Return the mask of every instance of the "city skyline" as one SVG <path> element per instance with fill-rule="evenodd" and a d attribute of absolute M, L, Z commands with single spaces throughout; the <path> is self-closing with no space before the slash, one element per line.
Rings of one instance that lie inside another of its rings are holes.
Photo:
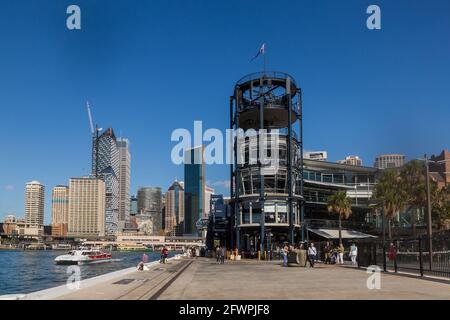
<path fill-rule="evenodd" d="M 80 1 L 83 12 L 83 28 L 77 33 L 71 33 L 64 28 L 64 4 L 56 5 L 7 3 L 1 11 L 12 19 L 0 20 L 0 34 L 9 49 L 0 53 L 0 63 L 5 71 L 0 77 L 0 86 L 5 89 L 0 98 L 0 134 L 8 138 L 14 131 L 14 138 L 6 140 L 0 166 L 9 169 L 0 171 L 0 220 L 10 213 L 24 217 L 24 189 L 26 181 L 39 180 L 45 187 L 45 222 L 49 225 L 51 213 L 51 190 L 55 185 L 68 184 L 69 178 L 88 175 L 90 171 L 90 144 L 89 127 L 84 107 L 85 100 L 91 101 L 94 114 L 100 125 L 114 128 L 133 142 L 132 159 L 131 194 L 136 194 L 137 186 L 152 185 L 167 189 L 175 178 L 183 176 L 183 167 L 170 164 L 170 133 L 177 128 L 193 129 L 193 120 L 203 120 L 205 128 L 225 129 L 228 125 L 228 100 L 234 81 L 247 73 L 261 70 L 259 62 L 248 62 L 263 42 L 267 42 L 268 68 L 291 72 L 304 89 L 305 150 L 328 150 L 329 161 L 336 161 L 350 154 L 358 154 L 369 167 L 379 154 L 404 153 L 408 159 L 421 158 L 424 153 L 436 155 L 448 147 L 449 128 L 445 126 L 431 126 L 429 122 L 450 117 L 445 91 L 449 82 L 450 64 L 446 58 L 450 53 L 450 46 L 446 39 L 448 3 L 418 4 L 410 6 L 407 1 L 379 1 L 383 14 L 383 28 L 376 34 L 364 28 L 366 6 L 353 1 L 341 5 L 328 1 L 320 8 L 314 4 L 295 4 L 286 26 L 258 31 L 250 41 L 247 36 L 235 37 L 236 31 L 264 18 L 262 12 L 249 17 L 237 12 L 229 24 L 228 14 L 235 13 L 236 1 L 206 5 L 209 12 L 194 4 L 156 4 L 140 3 L 133 10 L 120 1 L 104 5 Z M 217 193 L 227 193 L 228 166 L 206 166 L 208 184 L 215 188 Z M 414 25 L 420 13 L 435 12 L 428 24 Z M 277 37 L 282 30 L 299 39 L 287 44 Z M 266 3 L 272 12 L 281 13 L 280 4 Z M 120 15 L 120 26 L 116 26 L 108 17 Z M 194 90 L 196 83 L 205 90 L 201 96 Z M 28 138 L 32 131 L 42 143 Z M 26 160 L 30 153 L 36 155 L 32 162 Z M 190 77 L 189 86 L 183 84 L 186 76 Z M 175 94 L 172 88 L 172 83 L 179 85 Z M 253 5 L 238 3 L 246 9 Z M 109 31 L 116 36 L 114 40 L 108 35 Z M 17 130 L 18 123 L 25 129 Z M 148 12 L 149 17 L 138 12 Z M 210 37 L 212 31 L 218 37 Z"/>

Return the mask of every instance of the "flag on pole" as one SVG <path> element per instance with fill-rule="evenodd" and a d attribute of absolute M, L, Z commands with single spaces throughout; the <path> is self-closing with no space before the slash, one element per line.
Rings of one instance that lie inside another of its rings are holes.
<path fill-rule="evenodd" d="M 263 56 L 265 53 L 265 48 L 266 44 L 264 43 L 263 43 L 255 57 L 252 58 L 251 61 L 255 60 L 258 57 L 262 54 Z"/>

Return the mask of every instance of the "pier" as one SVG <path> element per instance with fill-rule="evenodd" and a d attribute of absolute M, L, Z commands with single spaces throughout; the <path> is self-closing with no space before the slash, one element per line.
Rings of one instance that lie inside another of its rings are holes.
<path fill-rule="evenodd" d="M 407 300 L 414 299 L 450 299 L 450 283 L 443 281 L 434 281 L 408 276 L 381 273 L 381 289 L 367 289 L 367 280 L 370 275 L 364 270 L 351 267 L 317 264 L 315 268 L 281 267 L 278 261 L 259 261 L 255 260 L 227 261 L 222 265 L 217 264 L 214 258 L 189 258 L 171 258 L 167 264 L 152 263 L 148 264 L 149 271 L 137 271 L 131 268 L 83 281 L 80 290 L 69 290 L 64 286 L 22 296 L 22 299 L 91 300 L 170 300 L 174 299 L 191 300 L 227 300 L 256 299 L 260 300 L 271 299 L 281 300 L 300 299 L 380 299 L 384 300 L 395 299 Z"/>

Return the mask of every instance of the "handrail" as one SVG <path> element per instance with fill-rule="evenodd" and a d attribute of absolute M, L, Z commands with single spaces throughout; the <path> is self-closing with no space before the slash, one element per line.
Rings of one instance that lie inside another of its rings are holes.
<path fill-rule="evenodd" d="M 243 77 L 236 82 L 237 87 L 238 86 L 244 83 L 264 77 L 269 79 L 271 78 L 285 80 L 288 76 L 291 80 L 292 82 L 296 87 L 295 79 L 289 74 L 284 72 L 276 71 L 268 71 L 264 72 L 258 72 L 249 74 Z"/>

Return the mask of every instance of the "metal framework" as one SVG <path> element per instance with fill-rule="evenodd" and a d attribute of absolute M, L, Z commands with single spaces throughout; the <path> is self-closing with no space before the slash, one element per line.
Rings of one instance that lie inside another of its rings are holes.
<path fill-rule="evenodd" d="M 230 169 L 230 186 L 231 204 L 234 210 L 234 216 L 232 220 L 235 243 L 230 244 L 232 248 L 242 252 L 242 236 L 254 237 L 253 247 L 258 248 L 262 255 L 266 252 L 266 243 L 270 246 L 271 230 L 276 230 L 277 234 L 285 234 L 290 243 L 296 243 L 296 236 L 304 239 L 303 223 L 304 218 L 303 183 L 303 142 L 301 90 L 290 75 L 280 72 L 261 72 L 245 76 L 236 83 L 233 94 L 230 98 L 230 127 L 235 133 L 242 129 L 246 133 L 240 143 L 236 133 L 233 142 L 234 159 Z M 260 161 L 264 150 L 264 154 L 276 152 L 278 160 L 276 164 Z M 256 148 L 258 157 L 257 163 L 251 161 L 251 154 Z M 257 145 L 253 144 L 249 131 L 257 135 Z M 262 139 L 269 136 L 280 142 L 275 144 Z M 298 134 L 294 129 L 298 124 Z"/>

